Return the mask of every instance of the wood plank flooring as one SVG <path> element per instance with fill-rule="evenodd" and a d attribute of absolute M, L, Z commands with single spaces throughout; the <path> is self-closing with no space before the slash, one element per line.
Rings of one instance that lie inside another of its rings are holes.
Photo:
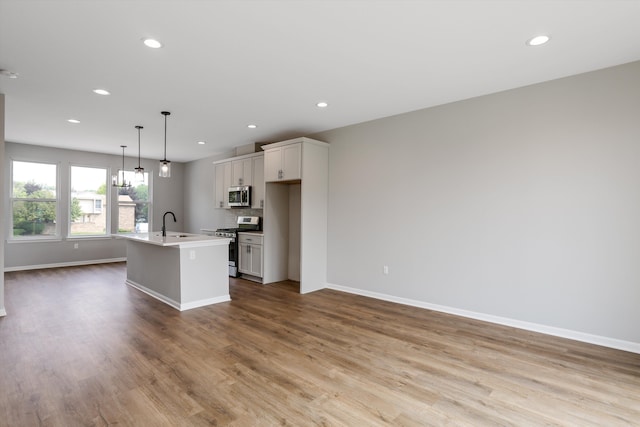
<path fill-rule="evenodd" d="M 0 426 L 263 426 L 280 425 L 303 426 L 442 426 L 535 426 L 539 425 L 610 426 L 640 425 L 640 355 L 595 346 L 425 310 L 327 290 L 299 296 L 296 284 L 289 282 L 266 286 L 242 280 L 232 280 L 232 302 L 179 312 L 124 284 L 125 263 L 5 273 L 7 317 L 0 319 Z"/>

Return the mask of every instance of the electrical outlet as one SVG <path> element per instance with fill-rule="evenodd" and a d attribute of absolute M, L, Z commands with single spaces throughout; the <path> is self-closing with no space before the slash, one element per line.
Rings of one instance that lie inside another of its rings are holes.
<path fill-rule="evenodd" d="M 195 260 L 196 258 L 196 251 L 194 250 L 190 250 L 189 253 L 190 260 Z"/>
<path fill-rule="evenodd" d="M 389 267 L 386 265 L 384 265 L 383 268 L 383 274 L 388 275 L 389 273 Z"/>
<path fill-rule="evenodd" d="M 78 249 L 79 247 L 79 243 L 74 243 L 74 249 Z"/>

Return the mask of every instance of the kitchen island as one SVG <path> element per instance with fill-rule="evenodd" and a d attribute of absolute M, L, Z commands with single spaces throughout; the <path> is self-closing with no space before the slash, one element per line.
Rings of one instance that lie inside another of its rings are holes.
<path fill-rule="evenodd" d="M 127 239 L 127 284 L 181 311 L 212 304 L 229 301 L 228 250 L 230 239 L 226 238 L 186 233 L 168 232 L 165 237 L 159 232 L 152 233 L 120 234 L 114 237 Z"/>

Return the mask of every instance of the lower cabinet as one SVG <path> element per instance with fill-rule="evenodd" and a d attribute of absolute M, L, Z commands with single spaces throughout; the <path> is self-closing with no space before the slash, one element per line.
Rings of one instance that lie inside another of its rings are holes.
<path fill-rule="evenodd" d="M 263 236 L 255 233 L 244 233 L 240 232 L 238 235 L 239 257 L 239 272 L 245 274 L 259 278 L 263 277 Z"/>

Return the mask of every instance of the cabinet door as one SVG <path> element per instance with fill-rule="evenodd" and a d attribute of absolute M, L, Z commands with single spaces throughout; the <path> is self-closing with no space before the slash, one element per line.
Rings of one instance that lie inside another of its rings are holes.
<path fill-rule="evenodd" d="M 230 186 L 231 178 L 231 163 L 227 162 L 214 165 L 215 171 L 215 199 L 214 203 L 216 208 L 229 208 L 228 203 L 228 187 Z"/>
<path fill-rule="evenodd" d="M 231 185 L 233 186 L 252 185 L 252 158 L 247 159 L 235 160 L 231 162 Z"/>
<path fill-rule="evenodd" d="M 239 243 L 238 248 L 239 246 L 239 263 L 238 270 L 242 273 L 252 274 L 251 271 L 251 264 L 252 260 L 251 253 L 251 247 L 249 244 Z"/>
<path fill-rule="evenodd" d="M 251 267 L 251 274 L 258 277 L 263 277 L 262 264 L 262 246 L 256 245 L 250 245 Z"/>
<path fill-rule="evenodd" d="M 264 209 L 265 191 L 264 166 L 264 156 L 252 157 L 253 174 L 252 177 L 253 182 L 252 185 L 252 194 L 251 196 L 252 208 L 257 209 Z"/>
<path fill-rule="evenodd" d="M 281 148 L 273 148 L 265 151 L 264 158 L 264 174 L 265 182 L 270 182 L 279 181 L 282 171 L 282 153 Z"/>
<path fill-rule="evenodd" d="M 301 160 L 302 144 L 298 143 L 282 147 L 282 160 L 283 180 L 292 180 L 301 179 Z"/>

